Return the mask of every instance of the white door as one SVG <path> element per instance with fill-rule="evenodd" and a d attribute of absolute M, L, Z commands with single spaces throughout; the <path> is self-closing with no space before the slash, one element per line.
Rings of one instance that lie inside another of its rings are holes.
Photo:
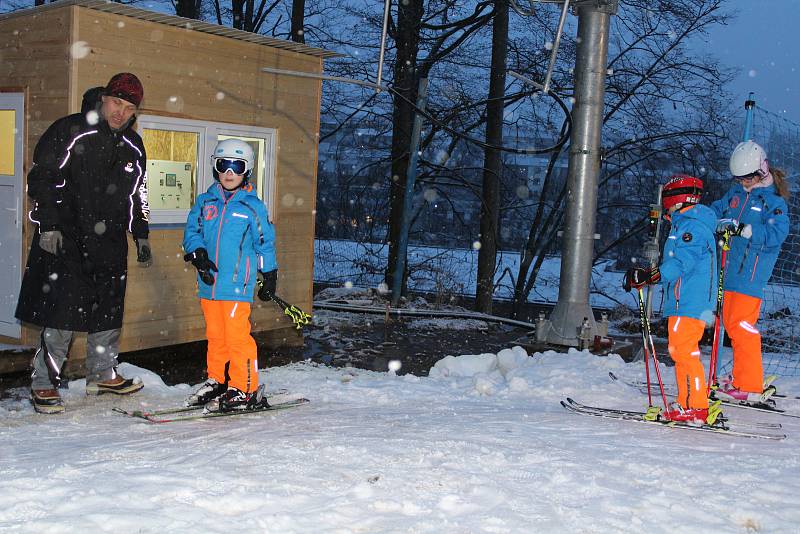
<path fill-rule="evenodd" d="M 21 326 L 14 316 L 21 282 L 22 263 L 23 185 L 24 94 L 20 93 L 0 93 L 0 335 L 16 338 L 21 337 Z"/>

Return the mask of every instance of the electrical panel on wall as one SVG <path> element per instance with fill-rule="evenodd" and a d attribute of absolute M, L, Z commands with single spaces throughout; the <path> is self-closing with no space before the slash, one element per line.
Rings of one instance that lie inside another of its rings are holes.
<path fill-rule="evenodd" d="M 192 163 L 163 160 L 148 160 L 148 198 L 151 209 L 190 209 L 193 192 L 192 179 Z"/>

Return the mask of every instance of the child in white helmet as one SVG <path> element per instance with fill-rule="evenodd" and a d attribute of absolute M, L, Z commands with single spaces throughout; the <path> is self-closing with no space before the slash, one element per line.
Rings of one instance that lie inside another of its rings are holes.
<path fill-rule="evenodd" d="M 225 411 L 253 408 L 264 402 L 259 392 L 257 346 L 250 332 L 250 309 L 257 282 L 256 272 L 264 279 L 259 297 L 267 301 L 269 293 L 274 293 L 277 280 L 274 227 L 269 221 L 267 210 L 249 182 L 254 163 L 254 153 L 249 144 L 239 139 L 226 139 L 217 144 L 212 157 L 213 174 L 217 182 L 199 196 L 189 214 L 184 234 L 183 247 L 186 253 L 185 261 L 191 261 L 198 271 L 197 280 L 208 340 L 207 364 L 208 380 L 187 399 L 187 405 L 204 405 L 207 411 Z"/>
<path fill-rule="evenodd" d="M 783 170 L 770 169 L 764 149 L 752 140 L 737 144 L 730 159 L 730 169 L 735 182 L 725 195 L 711 205 L 719 220 L 718 231 L 729 230 L 732 236 L 725 266 L 723 311 L 722 318 L 725 329 L 732 340 L 733 354 L 733 375 L 722 382 L 715 395 L 720 398 L 747 403 L 764 403 L 775 390 L 774 386 L 765 389 L 761 347 L 761 337 L 757 327 L 763 293 L 789 229 L 788 210 L 786 200 L 789 196 Z"/>

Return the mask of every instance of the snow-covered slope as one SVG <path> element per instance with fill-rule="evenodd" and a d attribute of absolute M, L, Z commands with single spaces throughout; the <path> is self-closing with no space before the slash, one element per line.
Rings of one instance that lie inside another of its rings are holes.
<path fill-rule="evenodd" d="M 0 411 L 0 532 L 236 532 L 302 533 L 451 532 L 797 532 L 800 521 L 800 421 L 733 410 L 728 414 L 741 420 L 782 422 L 789 439 L 779 442 L 734 438 L 572 415 L 558 404 L 566 395 L 596 405 L 643 408 L 646 400 L 637 390 L 609 381 L 607 371 L 637 379 L 643 376 L 641 364 L 626 365 L 618 356 L 602 358 L 579 352 L 526 355 L 520 347 L 491 354 L 448 357 L 437 363 L 427 378 L 300 364 L 266 370 L 261 377 L 273 389 L 284 388 L 312 399 L 310 405 L 289 411 L 154 426 L 113 413 L 112 406 L 157 408 L 180 403 L 191 388 L 187 385 L 167 387 L 158 376 L 127 364 L 120 367 L 124 375 L 140 374 L 147 387 L 133 398 L 84 397 L 82 380 L 69 384 L 66 415 L 36 416 L 27 401 L 3 400 Z M 800 393 L 800 382 L 781 382 L 782 389 Z"/>

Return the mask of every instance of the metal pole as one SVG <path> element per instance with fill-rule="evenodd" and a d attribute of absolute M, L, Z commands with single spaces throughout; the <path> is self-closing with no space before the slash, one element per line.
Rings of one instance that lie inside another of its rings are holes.
<path fill-rule="evenodd" d="M 650 240 L 645 244 L 644 251 L 644 258 L 648 261 L 649 267 L 653 268 L 658 266 L 660 257 L 660 231 L 662 212 L 662 192 L 663 186 L 658 186 L 656 203 L 651 205 L 649 215 L 651 228 L 649 233 Z M 652 314 L 652 299 L 654 291 L 652 286 L 648 285 L 647 289 L 646 304 L 646 316 L 649 321 Z"/>
<path fill-rule="evenodd" d="M 549 64 L 543 87 L 543 91 L 546 95 L 549 91 L 550 84 L 556 60 L 564 25 L 568 12 L 570 0 L 565 0 L 563 6 L 554 41 Z"/>
<path fill-rule="evenodd" d="M 387 34 L 388 22 L 390 11 L 391 0 L 385 0 L 382 29 L 381 40 L 378 63 L 377 80 L 377 86 L 376 91 L 380 93 L 381 87 L 383 66 L 385 50 L 385 46 Z"/>
<path fill-rule="evenodd" d="M 581 3 L 576 9 L 578 16 L 578 44 L 575 69 L 575 101 L 572 112 L 573 126 L 570 145 L 565 224 L 563 233 L 559 299 L 551 315 L 547 342 L 559 345 L 579 346 L 578 329 L 585 324 L 590 328 L 592 338 L 599 333 L 589 302 L 589 287 L 594 246 L 598 180 L 601 160 L 600 152 L 610 20 L 611 15 L 616 13 L 617 0 L 598 0 L 594 2 Z"/>
<path fill-rule="evenodd" d="M 419 81 L 417 103 L 411 138 L 409 159 L 399 240 L 396 264 L 393 278 L 392 305 L 396 307 L 401 296 L 411 219 L 411 213 L 413 205 L 413 194 L 419 156 L 419 146 L 423 116 L 421 112 L 425 110 L 427 99 L 428 78 L 421 78 Z"/>
<path fill-rule="evenodd" d="M 745 103 L 746 116 L 745 121 L 745 125 L 743 134 L 742 139 L 742 143 L 753 138 L 752 132 L 753 124 L 754 111 L 756 103 L 754 99 L 754 93 L 750 91 L 748 98 Z"/>

